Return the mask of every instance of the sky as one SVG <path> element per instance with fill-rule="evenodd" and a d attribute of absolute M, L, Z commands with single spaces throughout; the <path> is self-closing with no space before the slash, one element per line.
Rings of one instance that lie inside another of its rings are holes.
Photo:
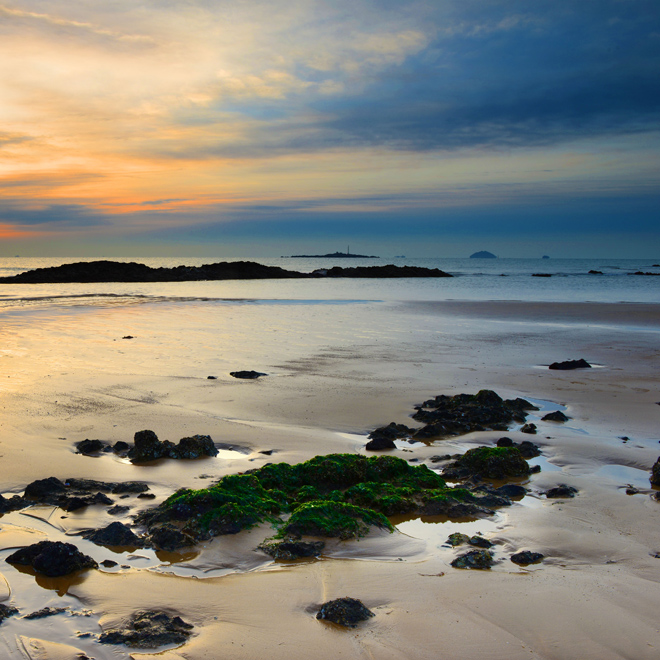
<path fill-rule="evenodd" d="M 660 6 L 657 0 L 171 0 L 0 0 L 0 256 L 273 256 L 349 249 L 367 254 L 462 257 L 482 248 L 505 256 L 660 258 Z"/>

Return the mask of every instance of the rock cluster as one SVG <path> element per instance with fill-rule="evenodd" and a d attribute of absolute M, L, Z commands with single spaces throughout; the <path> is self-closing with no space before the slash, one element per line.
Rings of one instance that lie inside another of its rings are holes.
<path fill-rule="evenodd" d="M 136 648 L 152 649 L 167 645 L 182 644 L 190 637 L 193 625 L 186 622 L 178 616 L 171 616 L 167 613 L 150 610 L 135 612 L 120 628 L 110 629 L 102 633 L 99 638 L 99 642 L 105 644 L 123 644 Z"/>
<path fill-rule="evenodd" d="M 133 446 L 128 452 L 128 456 L 133 463 L 153 461 L 160 458 L 193 459 L 205 456 L 216 456 L 218 451 L 209 435 L 198 435 L 182 438 L 177 445 L 169 441 L 160 441 L 155 433 L 149 430 L 135 432 Z"/>

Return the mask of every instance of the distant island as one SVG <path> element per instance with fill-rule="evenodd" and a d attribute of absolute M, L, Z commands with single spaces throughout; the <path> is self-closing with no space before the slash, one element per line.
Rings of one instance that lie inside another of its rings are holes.
<path fill-rule="evenodd" d="M 381 258 L 378 256 L 369 255 L 365 255 L 346 253 L 337 252 L 321 255 L 292 255 L 288 257 L 282 257 L 285 258 L 357 258 L 368 259 Z"/>
<path fill-rule="evenodd" d="M 437 268 L 387 265 L 381 266 L 334 267 L 327 269 L 318 269 L 311 273 L 298 272 L 248 261 L 222 262 L 197 266 L 185 266 L 153 268 L 136 262 L 118 262 L 102 260 L 98 261 L 70 263 L 57 266 L 26 271 L 13 276 L 0 277 L 0 283 L 6 284 L 17 283 L 88 283 L 111 282 L 169 282 L 235 280 L 313 278 L 394 278 L 451 277 L 453 276 Z"/>
<path fill-rule="evenodd" d="M 491 252 L 485 251 L 474 252 L 470 257 L 471 259 L 473 258 L 484 259 L 492 259 L 497 258 L 496 255 L 492 254 Z"/>

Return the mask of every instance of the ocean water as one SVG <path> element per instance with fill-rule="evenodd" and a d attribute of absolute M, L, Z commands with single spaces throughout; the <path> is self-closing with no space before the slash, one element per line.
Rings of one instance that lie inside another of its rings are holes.
<path fill-rule="evenodd" d="M 247 257 L 243 259 L 303 272 L 340 265 L 344 266 L 397 264 L 438 268 L 452 274 L 453 278 L 358 279 L 225 281 L 169 283 L 27 284 L 0 284 L 0 311 L 6 314 L 37 309 L 90 306 L 102 307 L 141 303 L 190 302 L 233 302 L 310 304 L 369 301 L 507 300 L 565 302 L 626 302 L 651 303 L 660 302 L 660 278 L 633 275 L 636 271 L 659 272 L 658 261 L 622 259 L 419 259 L 410 258 L 382 259 L 320 259 L 289 258 L 251 259 Z M 0 258 L 0 276 L 12 275 L 28 270 L 93 259 L 69 258 L 15 258 Z M 115 261 L 135 261 L 152 266 L 198 265 L 224 260 L 208 258 L 130 258 Z M 532 277 L 538 273 L 550 274 L 552 277 Z M 600 271 L 602 275 L 589 274 L 590 269 Z"/>

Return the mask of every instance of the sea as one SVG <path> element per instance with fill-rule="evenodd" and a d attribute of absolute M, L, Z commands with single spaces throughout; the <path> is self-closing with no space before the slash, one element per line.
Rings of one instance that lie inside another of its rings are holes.
<path fill-rule="evenodd" d="M 308 304 L 356 301 L 409 301 L 482 300 L 568 302 L 608 302 L 651 303 L 660 302 L 660 277 L 634 275 L 638 271 L 660 273 L 659 260 L 639 259 L 508 259 L 406 258 L 383 259 L 335 258 L 254 258 L 246 257 L 229 259 L 197 258 L 113 258 L 114 261 L 137 262 L 153 267 L 171 267 L 183 264 L 193 266 L 220 261 L 255 261 L 266 265 L 304 272 L 336 266 L 372 266 L 390 264 L 438 268 L 454 276 L 450 278 L 359 279 L 347 278 L 312 280 L 305 279 L 153 283 L 31 284 L 0 284 L 0 309 L 4 314 L 26 310 L 88 306 L 98 307 L 137 303 L 198 302 L 304 303 Z M 50 257 L 46 258 L 28 257 L 0 258 L 0 276 L 10 276 L 28 270 L 97 259 Z"/>

